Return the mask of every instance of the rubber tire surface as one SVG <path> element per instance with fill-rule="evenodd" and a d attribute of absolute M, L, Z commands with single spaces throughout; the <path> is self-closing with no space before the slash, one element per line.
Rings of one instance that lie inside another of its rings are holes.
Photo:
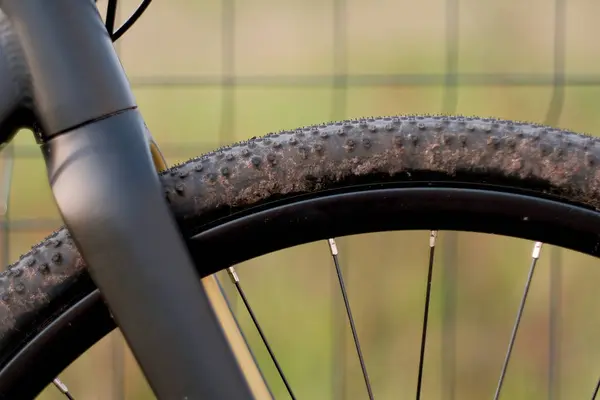
<path fill-rule="evenodd" d="M 595 209 L 600 208 L 600 174 L 597 165 L 600 160 L 600 141 L 592 137 L 538 125 L 490 119 L 438 116 L 398 116 L 344 121 L 279 132 L 226 147 L 174 167 L 160 175 L 166 198 L 184 234 L 189 237 L 199 232 L 205 225 L 237 210 L 298 194 L 363 183 L 413 180 L 482 181 L 530 189 L 559 196 Z M 0 366 L 5 365 L 12 355 L 67 307 L 96 289 L 86 271 L 86 267 L 66 229 L 62 228 L 34 247 L 0 275 Z"/>

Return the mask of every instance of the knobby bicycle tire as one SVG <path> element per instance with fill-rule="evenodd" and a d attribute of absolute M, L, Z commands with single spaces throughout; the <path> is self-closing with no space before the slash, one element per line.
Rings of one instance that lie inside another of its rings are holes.
<path fill-rule="evenodd" d="M 412 182 L 421 187 L 432 181 L 461 182 L 483 182 L 511 189 L 525 189 L 544 196 L 549 195 L 594 210 L 600 209 L 600 172 L 597 167 L 600 157 L 600 140 L 592 137 L 541 125 L 491 119 L 445 116 L 399 116 L 395 117 L 370 118 L 317 125 L 271 134 L 226 147 L 176 166 L 160 174 L 166 197 L 184 235 L 189 238 L 231 214 L 298 195 L 357 185 L 393 182 Z M 66 229 L 62 228 L 34 247 L 0 275 L 0 368 L 4 367 L 19 350 L 71 305 L 93 292 L 95 288 L 86 271 L 86 267 Z M 215 271 L 199 271 L 202 276 Z"/>

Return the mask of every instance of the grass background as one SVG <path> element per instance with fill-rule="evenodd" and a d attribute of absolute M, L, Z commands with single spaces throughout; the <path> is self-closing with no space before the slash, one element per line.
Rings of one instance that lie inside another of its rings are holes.
<path fill-rule="evenodd" d="M 542 0 L 519 1 L 443 0 L 346 0 L 341 14 L 335 6 L 340 0 L 235 0 L 232 15 L 220 0 L 157 0 L 134 28 L 117 45 L 147 123 L 172 164 L 224 144 L 273 131 L 332 120 L 370 115 L 447 112 L 544 122 L 552 94 L 551 86 L 529 85 L 458 86 L 456 106 L 444 110 L 446 90 L 442 81 L 428 86 L 367 84 L 354 77 L 346 88 L 333 86 L 332 73 L 382 77 L 392 74 L 444 74 L 447 69 L 448 6 L 456 12 L 458 27 L 458 74 L 553 74 L 556 12 L 553 2 Z M 513 239 L 462 233 L 455 236 L 442 232 L 434 278 L 431 322 L 426 361 L 424 399 L 471 399 L 492 397 L 526 276 L 532 244 Z M 348 329 L 344 330 L 342 306 L 326 243 L 315 243 L 256 259 L 239 266 L 239 275 L 299 399 L 365 398 L 364 386 Z M 380 399 L 414 397 L 427 258 L 428 232 L 363 235 L 339 240 L 348 288 L 376 397 Z M 589 398 L 600 373 L 600 325 L 595 317 L 599 305 L 597 287 L 600 271 L 592 258 L 560 250 L 561 268 L 559 362 L 555 383 L 559 399 Z M 504 398 L 525 399 L 548 398 L 549 315 L 550 282 L 550 247 L 543 250 L 504 389 Z M 123 347 L 119 333 L 111 334 L 60 375 L 78 399 L 148 399 L 152 397 L 131 355 Z M 43 162 L 30 134 L 23 133 L 15 140 L 15 161 L 9 216 L 13 221 L 25 218 L 58 219 L 46 181 Z M 569 76 L 594 75 L 600 67 L 600 51 L 598 47 L 600 3 L 589 0 L 568 0 L 559 11 L 565 22 L 565 73 Z M 600 86 L 573 85 L 565 87 L 563 107 L 557 125 L 592 134 L 600 133 Z M 451 376 L 443 366 L 445 306 L 443 277 L 456 270 L 456 363 Z M 240 320 L 275 394 L 285 399 L 285 391 L 246 315 L 240 312 Z M 48 233 L 46 229 L 10 231 L 9 256 L 12 260 Z M 270 86 L 251 81 L 320 76 L 322 84 Z M 240 84 L 227 87 L 209 83 L 229 75 L 237 76 Z M 138 1 L 123 0 L 122 15 L 128 15 Z M 39 399 L 62 398 L 52 386 Z M 233 32 L 223 34 L 224 23 L 233 23 Z M 455 383 L 453 392 L 448 385 L 449 377 Z"/>

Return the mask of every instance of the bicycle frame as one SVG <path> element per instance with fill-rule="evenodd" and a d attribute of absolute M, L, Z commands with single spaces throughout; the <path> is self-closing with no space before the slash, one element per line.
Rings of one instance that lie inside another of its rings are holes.
<path fill-rule="evenodd" d="M 90 274 L 100 290 L 156 395 L 166 399 L 244 399 L 252 397 L 250 387 L 243 376 L 189 256 L 187 250 L 164 198 L 150 153 L 144 121 L 138 110 L 127 79 L 93 0 L 0 0 L 0 112 L 0 144 L 5 145 L 21 127 L 32 128 L 42 148 L 54 197 L 64 221 L 87 263 Z M 194 311 L 177 308 L 192 303 Z"/>

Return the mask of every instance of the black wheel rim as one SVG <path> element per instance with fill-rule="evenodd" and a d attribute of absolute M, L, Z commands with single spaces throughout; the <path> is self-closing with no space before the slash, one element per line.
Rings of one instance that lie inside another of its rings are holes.
<path fill-rule="evenodd" d="M 600 213 L 586 207 L 536 193 L 482 185 L 452 185 L 430 182 L 427 187 L 366 186 L 311 196 L 289 199 L 274 207 L 270 203 L 220 221 L 189 240 L 189 248 L 202 276 L 207 276 L 230 266 L 267 253 L 297 245 L 331 237 L 381 231 L 431 229 L 468 231 L 497 234 L 540 241 L 595 256 L 600 256 Z M 6 398 L 29 398 L 35 396 L 57 375 L 81 354 L 113 329 L 115 324 L 103 302 L 99 290 L 79 297 L 73 304 L 30 340 L 14 351 L 14 357 L 0 369 L 0 391 Z M 236 248 L 235 252 L 212 252 L 218 242 L 218 248 Z"/>

